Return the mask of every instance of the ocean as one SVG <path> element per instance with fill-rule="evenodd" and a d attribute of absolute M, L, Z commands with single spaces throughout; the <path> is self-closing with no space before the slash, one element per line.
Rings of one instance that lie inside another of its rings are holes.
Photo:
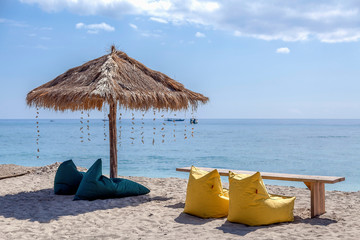
<path fill-rule="evenodd" d="M 181 122 L 170 122 L 159 119 L 153 120 L 147 119 L 143 120 L 139 119 L 134 120 L 126 119 L 118 123 L 118 174 L 122 176 L 171 177 L 187 178 L 189 174 L 175 171 L 175 167 L 195 166 L 284 173 L 315 175 L 342 176 L 346 178 L 345 182 L 333 184 L 326 184 L 326 190 L 360 191 L 360 120 L 311 120 L 245 119 L 199 119 L 199 124 L 190 125 L 188 119 Z M 34 119 L 27 120 L 0 120 L 0 164 L 15 164 L 29 166 L 42 166 L 70 159 L 74 160 L 75 164 L 89 168 L 97 158 L 103 158 L 103 174 L 109 174 L 109 153 L 108 122 L 100 119 L 84 119 L 82 124 L 80 120 L 40 119 L 38 125 Z M 304 183 L 266 180 L 266 184 L 285 185 L 300 187 L 305 187 Z M 37 128 L 40 136 L 37 143 Z"/>

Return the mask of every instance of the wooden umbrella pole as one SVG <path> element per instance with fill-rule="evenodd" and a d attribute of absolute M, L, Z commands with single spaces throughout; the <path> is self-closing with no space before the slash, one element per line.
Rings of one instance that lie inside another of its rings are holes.
<path fill-rule="evenodd" d="M 116 102 L 112 101 L 109 105 L 110 105 L 110 111 L 108 116 L 109 118 L 109 132 L 110 150 L 110 178 L 116 178 L 117 176 L 117 139 L 116 116 L 117 106 Z"/>

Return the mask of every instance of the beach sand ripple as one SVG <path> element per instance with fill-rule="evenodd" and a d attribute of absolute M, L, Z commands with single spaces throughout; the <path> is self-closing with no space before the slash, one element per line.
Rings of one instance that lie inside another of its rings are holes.
<path fill-rule="evenodd" d="M 310 193 L 307 189 L 279 186 L 267 186 L 271 193 L 297 197 L 294 210 L 295 222 L 275 224 L 268 226 L 252 227 L 228 222 L 226 218 L 216 219 L 202 219 L 183 213 L 187 180 L 176 178 L 161 178 L 125 177 L 145 185 L 151 189 L 150 194 L 141 196 L 115 199 L 88 201 L 72 201 L 73 196 L 67 196 L 53 195 L 53 180 L 59 163 L 43 167 L 31 169 L 30 173 L 22 176 L 4 179 L 0 180 L 0 239 L 146 239 L 281 239 L 359 239 L 360 231 L 360 192 L 326 191 L 326 213 L 317 218 L 310 219 Z M 3 168 L 3 164 L 0 168 L 0 175 Z"/>

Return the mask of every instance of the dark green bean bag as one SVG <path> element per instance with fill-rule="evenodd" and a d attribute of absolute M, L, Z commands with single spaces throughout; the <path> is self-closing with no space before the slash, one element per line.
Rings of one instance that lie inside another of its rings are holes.
<path fill-rule="evenodd" d="M 71 160 L 67 160 L 62 163 L 59 167 L 56 173 L 54 183 L 54 193 L 58 195 L 71 195 L 75 194 L 85 173 L 83 172 L 79 172 L 76 167 L 73 161 Z"/>
<path fill-rule="evenodd" d="M 83 178 L 81 182 L 75 195 L 74 200 L 92 200 L 99 199 L 118 198 L 130 196 L 134 196 L 146 194 L 150 192 L 149 189 L 140 184 L 127 179 L 115 178 L 110 179 L 102 175 L 102 162 L 99 158 L 90 168 L 86 173 Z"/>

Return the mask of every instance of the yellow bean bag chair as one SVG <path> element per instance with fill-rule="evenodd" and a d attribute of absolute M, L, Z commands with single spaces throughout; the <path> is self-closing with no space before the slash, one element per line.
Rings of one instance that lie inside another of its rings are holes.
<path fill-rule="evenodd" d="M 240 223 L 252 226 L 265 225 L 282 222 L 289 222 L 294 220 L 293 213 L 295 197 L 289 197 L 277 195 L 272 195 L 268 193 L 259 172 L 252 175 L 240 174 L 236 174 L 232 172 L 229 172 L 229 195 L 230 199 L 229 204 L 229 208 L 228 221 L 233 222 Z"/>
<path fill-rule="evenodd" d="M 190 173 L 189 178 L 187 189 L 185 205 L 184 212 L 193 215 L 203 218 L 219 218 L 227 216 L 228 212 L 229 204 L 228 191 L 222 188 L 220 176 L 217 170 L 209 172 L 198 169 L 196 167 L 192 166 Z"/>

